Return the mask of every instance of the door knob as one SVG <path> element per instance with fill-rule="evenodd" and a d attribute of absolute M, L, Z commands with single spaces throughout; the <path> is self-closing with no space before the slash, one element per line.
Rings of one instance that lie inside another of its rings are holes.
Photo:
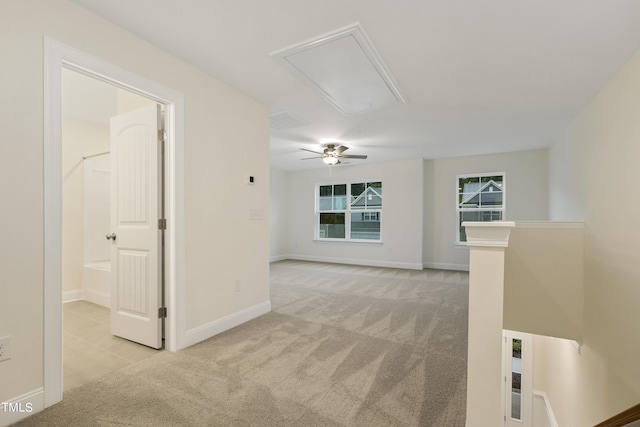
<path fill-rule="evenodd" d="M 107 240 L 111 240 L 111 239 L 115 241 L 116 239 L 116 234 L 114 233 L 110 234 L 112 235 L 107 234 L 106 237 Z"/>

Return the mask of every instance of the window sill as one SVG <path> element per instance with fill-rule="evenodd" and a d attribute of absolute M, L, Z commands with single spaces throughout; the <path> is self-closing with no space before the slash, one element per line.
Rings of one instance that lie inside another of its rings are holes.
<path fill-rule="evenodd" d="M 312 240 L 315 241 L 313 242 L 336 244 L 336 243 L 353 244 L 376 245 L 382 245 L 384 241 L 380 240 L 355 239 L 348 240 L 346 239 L 332 239 L 328 238 L 320 239 L 316 238 Z"/>

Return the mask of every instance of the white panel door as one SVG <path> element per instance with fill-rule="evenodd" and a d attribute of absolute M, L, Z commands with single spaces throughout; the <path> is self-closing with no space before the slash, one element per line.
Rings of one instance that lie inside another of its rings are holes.
<path fill-rule="evenodd" d="M 111 234 L 106 236 L 111 239 L 111 330 L 114 335 L 155 348 L 162 347 L 162 321 L 159 317 L 159 309 L 162 303 L 161 274 L 161 232 L 158 226 L 158 220 L 161 216 L 161 165 L 158 132 L 161 123 L 160 105 L 155 105 L 111 118 L 111 157 L 112 161 L 111 196 Z"/>

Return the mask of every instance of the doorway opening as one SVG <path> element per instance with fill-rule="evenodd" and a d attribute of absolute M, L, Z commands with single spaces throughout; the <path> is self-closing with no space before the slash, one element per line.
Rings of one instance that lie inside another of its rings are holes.
<path fill-rule="evenodd" d="M 165 317 L 165 341 L 167 350 L 176 351 L 185 347 L 186 313 L 185 305 L 184 206 L 184 95 L 52 39 L 45 38 L 44 43 L 44 221 L 44 306 L 43 310 L 44 348 L 44 385 L 37 408 L 45 408 L 62 401 L 62 303 L 63 298 L 62 213 L 63 178 L 62 165 L 63 98 L 63 69 L 69 69 L 146 97 L 166 106 L 166 138 L 164 158 L 165 186 L 163 206 L 164 210 L 164 248 L 162 252 L 164 267 L 161 272 L 165 282 L 165 309 L 157 311 Z"/>
<path fill-rule="evenodd" d="M 117 180 L 112 169 L 111 148 L 113 138 L 111 122 L 113 118 L 124 117 L 139 109 L 165 108 L 153 100 L 70 69 L 64 68 L 63 73 L 62 198 L 63 326 L 63 390 L 67 391 L 110 372 L 156 354 L 157 351 L 135 342 L 132 336 L 117 337 L 112 327 L 112 280 L 116 273 L 112 259 L 112 199 L 114 192 L 112 182 Z M 161 274 L 157 276 L 160 292 L 159 298 L 162 302 Z M 159 157 L 155 160 L 161 172 L 163 166 Z M 144 201 L 136 200 L 137 208 L 141 210 Z M 152 252 L 162 254 L 162 247 L 158 247 Z M 153 185 L 162 192 L 162 184 Z M 138 295 L 142 284 L 138 283 Z M 163 268 L 159 261 L 159 272 Z M 154 244 L 161 245 L 161 239 Z"/>

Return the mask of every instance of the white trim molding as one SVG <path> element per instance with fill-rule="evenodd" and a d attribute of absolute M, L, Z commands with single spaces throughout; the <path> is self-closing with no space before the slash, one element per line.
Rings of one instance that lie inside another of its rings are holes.
<path fill-rule="evenodd" d="M 383 267 L 404 269 L 419 270 L 423 269 L 423 263 L 414 263 L 391 261 L 380 260 L 362 259 L 331 257 L 304 255 L 289 254 L 283 259 L 288 259 L 304 261 L 323 262 L 328 263 L 341 264 L 358 265 L 362 266 Z"/>
<path fill-rule="evenodd" d="M 525 229 L 584 229 L 584 222 L 575 222 L 553 221 L 515 221 L 515 227 Z"/>
<path fill-rule="evenodd" d="M 505 248 L 507 247 L 511 228 L 515 227 L 515 223 L 508 221 L 494 221 L 490 222 L 463 222 L 467 237 L 467 245 L 471 247 L 496 247 Z"/>
<path fill-rule="evenodd" d="M 275 256 L 270 256 L 269 261 L 269 263 L 273 263 L 275 262 L 287 260 L 289 258 L 285 255 L 277 255 Z"/>
<path fill-rule="evenodd" d="M 453 270 L 451 271 L 469 271 L 469 264 L 454 264 L 450 263 L 428 262 L 423 262 L 423 268 L 426 269 Z"/>
<path fill-rule="evenodd" d="M 84 299 L 84 291 L 82 290 L 76 290 L 74 291 L 67 291 L 63 293 L 63 295 L 62 302 L 65 303 Z"/>
<path fill-rule="evenodd" d="M 208 323 L 193 329 L 186 332 L 185 342 L 187 346 L 191 346 L 242 324 L 254 319 L 271 311 L 271 302 L 269 300 L 264 302 Z"/>

